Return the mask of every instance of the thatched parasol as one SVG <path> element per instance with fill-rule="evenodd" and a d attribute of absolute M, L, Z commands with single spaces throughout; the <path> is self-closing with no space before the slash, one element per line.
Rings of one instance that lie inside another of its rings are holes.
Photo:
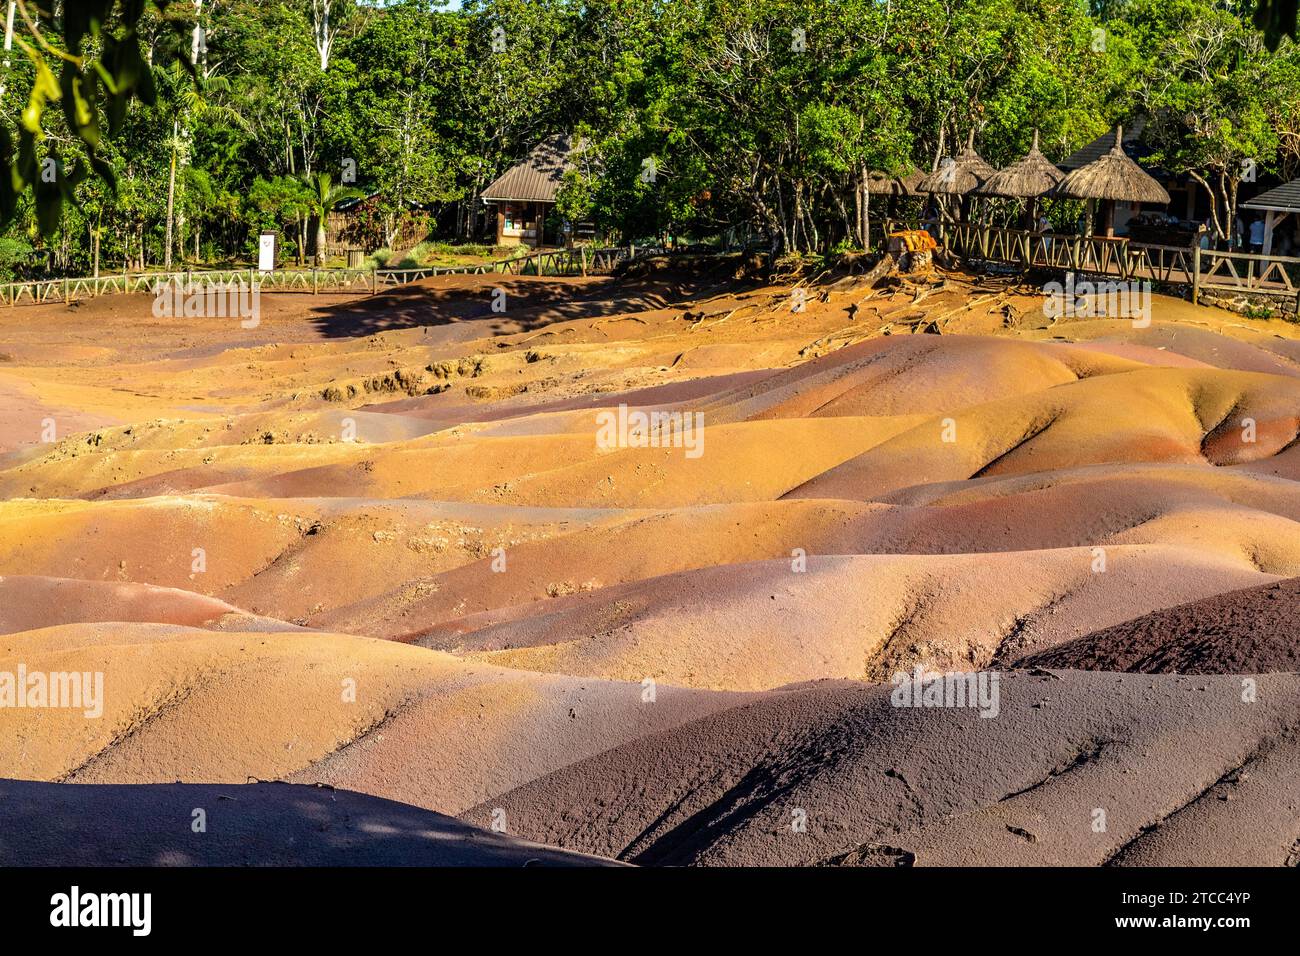
<path fill-rule="evenodd" d="M 1126 155 L 1122 147 L 1122 127 L 1117 125 L 1114 143 L 1111 149 L 1100 158 L 1067 174 L 1053 191 L 1053 195 L 1066 198 L 1105 201 L 1107 205 L 1106 235 L 1113 233 L 1114 206 L 1116 202 L 1166 204 L 1170 202 L 1170 196 L 1163 186 Z"/>
<path fill-rule="evenodd" d="M 976 153 L 973 146 L 974 132 L 972 128 L 965 149 L 954 158 L 945 156 L 936 170 L 923 178 L 917 186 L 919 192 L 952 195 L 962 195 L 982 184 L 997 171 Z"/>
<path fill-rule="evenodd" d="M 1024 158 L 988 177 L 986 181 L 971 190 L 974 195 L 1032 199 L 1043 195 L 1058 185 L 1065 175 L 1039 151 L 1039 134 L 1035 128 L 1031 148 Z"/>
<path fill-rule="evenodd" d="M 899 198 L 912 197 L 920 195 L 916 188 L 924 174 L 908 163 L 907 172 L 895 175 L 881 171 L 863 169 L 857 208 L 861 235 L 865 237 L 869 236 L 870 226 L 870 208 L 873 197 L 885 200 L 889 215 L 893 216 L 896 202 Z M 868 245 L 870 239 L 863 239 Z"/>
<path fill-rule="evenodd" d="M 880 171 L 870 170 L 867 175 L 867 192 L 872 196 L 905 197 L 915 196 L 920 194 L 918 187 L 925 175 L 912 167 L 909 172 L 900 176 L 891 175 Z"/>
<path fill-rule="evenodd" d="M 1170 200 L 1169 194 L 1156 180 L 1125 154 L 1122 147 L 1122 127 L 1117 126 L 1114 143 L 1108 152 L 1097 160 L 1067 174 L 1056 187 L 1055 194 L 1065 198 L 1120 201 L 1134 203 L 1148 203 L 1167 204 Z"/>

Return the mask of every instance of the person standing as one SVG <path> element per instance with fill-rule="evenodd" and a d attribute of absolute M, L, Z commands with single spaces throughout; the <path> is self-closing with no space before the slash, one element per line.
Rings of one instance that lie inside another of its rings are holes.
<path fill-rule="evenodd" d="M 1257 254 L 1261 253 L 1264 239 L 1265 226 L 1262 218 L 1256 218 L 1252 220 L 1249 229 L 1249 249 L 1252 254 Z"/>

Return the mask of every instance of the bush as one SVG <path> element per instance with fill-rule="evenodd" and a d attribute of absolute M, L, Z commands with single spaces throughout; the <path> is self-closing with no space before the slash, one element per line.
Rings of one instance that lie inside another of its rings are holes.
<path fill-rule="evenodd" d="M 11 236 L 0 236 L 0 281 L 11 281 L 23 277 L 31 263 L 34 250 L 32 246 L 22 239 Z"/>

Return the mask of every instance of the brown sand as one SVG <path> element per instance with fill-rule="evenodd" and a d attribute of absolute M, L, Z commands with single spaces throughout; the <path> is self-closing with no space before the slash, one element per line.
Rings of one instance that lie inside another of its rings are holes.
<path fill-rule="evenodd" d="M 1031 665 L 1154 673 L 1243 673 L 1300 672 L 1300 577 L 1218 595 L 1137 617 L 1030 657 L 1023 663 Z"/>
<path fill-rule="evenodd" d="M 1295 793 L 1293 736 L 1300 721 L 1300 677 L 1260 677 L 1258 701 L 1243 703 L 1239 678 L 1118 675 L 1081 672 L 1029 671 L 1001 676 L 999 716 L 987 719 L 971 708 L 910 709 L 890 706 L 891 688 L 831 681 L 795 688 L 605 753 L 488 802 L 463 815 L 474 824 L 501 807 L 525 838 L 647 865 L 1095 865 L 1133 858 L 1165 821 L 1181 818 L 1180 830 L 1149 855 L 1152 863 L 1174 855 L 1206 866 L 1246 857 L 1255 864 L 1282 865 L 1288 858 L 1300 819 Z M 1246 777 L 1249 800 L 1218 808 L 1210 788 Z M 1257 829 L 1260 805 L 1280 811 L 1265 829 Z M 1252 774 L 1266 754 L 1274 755 L 1267 773 Z"/>

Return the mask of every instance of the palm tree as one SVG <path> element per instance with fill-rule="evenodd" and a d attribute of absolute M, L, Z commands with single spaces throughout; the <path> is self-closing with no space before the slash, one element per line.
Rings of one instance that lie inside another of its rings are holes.
<path fill-rule="evenodd" d="M 361 196 L 362 192 L 356 188 L 333 183 L 330 173 L 320 172 L 313 176 L 308 177 L 309 193 L 309 201 L 313 214 L 317 220 L 316 241 L 315 245 L 317 266 L 323 266 L 325 262 L 326 238 L 326 223 L 328 215 L 344 200 Z"/>

